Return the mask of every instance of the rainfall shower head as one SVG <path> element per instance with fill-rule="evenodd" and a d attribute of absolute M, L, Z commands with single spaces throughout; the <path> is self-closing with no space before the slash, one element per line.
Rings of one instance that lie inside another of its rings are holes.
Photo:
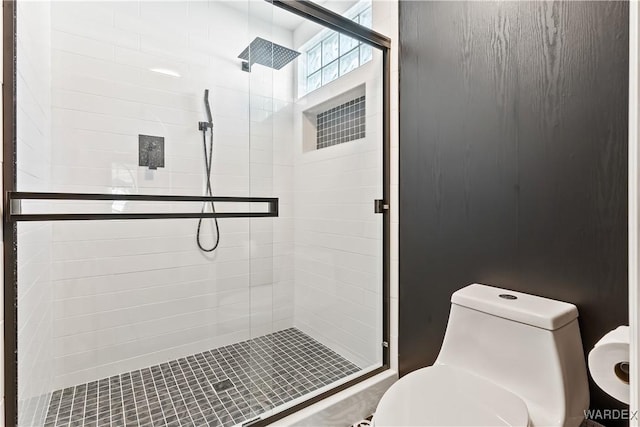
<path fill-rule="evenodd" d="M 244 60 L 242 67 L 243 71 L 251 72 L 251 65 L 256 63 L 262 65 L 278 70 L 282 68 L 287 64 L 299 56 L 301 53 L 258 37 L 256 37 L 250 44 L 238 57 Z"/>

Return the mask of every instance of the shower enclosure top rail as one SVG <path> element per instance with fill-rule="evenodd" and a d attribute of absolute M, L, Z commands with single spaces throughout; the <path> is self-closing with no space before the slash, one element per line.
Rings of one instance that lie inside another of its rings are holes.
<path fill-rule="evenodd" d="M 391 49 L 391 39 L 384 35 L 350 20 L 320 5 L 308 0 L 264 0 L 275 6 L 305 18 L 316 23 L 362 42 L 373 46 L 380 49 Z"/>
<path fill-rule="evenodd" d="M 9 221 L 62 221 L 85 220 L 113 220 L 136 219 L 173 219 L 196 218 L 249 218 L 278 217 L 279 198 L 261 197 L 215 196 L 157 195 L 124 194 L 74 193 L 34 192 L 8 192 L 6 203 Z M 22 200 L 91 201 L 133 201 L 156 202 L 212 202 L 235 203 L 267 203 L 268 211 L 248 212 L 161 212 L 140 213 L 126 212 L 104 213 L 36 213 L 25 214 L 21 212 L 21 204 Z"/>

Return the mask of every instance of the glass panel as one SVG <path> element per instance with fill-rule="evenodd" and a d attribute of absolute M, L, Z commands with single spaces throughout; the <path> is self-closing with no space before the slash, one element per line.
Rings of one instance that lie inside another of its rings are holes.
<path fill-rule="evenodd" d="M 321 71 L 319 71 L 307 77 L 307 92 L 309 92 L 318 88 L 321 86 Z"/>
<path fill-rule="evenodd" d="M 322 68 L 322 85 L 326 84 L 334 80 L 338 77 L 339 68 L 338 67 L 339 65 L 337 60 Z"/>
<path fill-rule="evenodd" d="M 340 37 L 340 55 L 342 55 L 348 52 L 357 46 L 359 42 L 357 40 L 347 36 L 341 34 Z"/>
<path fill-rule="evenodd" d="M 356 47 L 356 49 L 340 58 L 340 75 L 343 75 L 354 69 L 358 67 L 359 63 L 359 51 Z"/>
<path fill-rule="evenodd" d="M 359 16 L 359 24 L 366 27 L 371 28 L 372 26 L 372 8 L 368 8 L 362 12 Z"/>
<path fill-rule="evenodd" d="M 334 33 L 322 42 L 322 58 L 323 66 L 325 66 L 337 58 L 339 54 L 338 45 L 338 33 Z"/>
<path fill-rule="evenodd" d="M 238 360 L 237 367 L 229 366 L 233 372 L 230 377 L 233 387 L 239 387 L 237 395 L 233 400 L 237 408 L 229 411 L 234 424 L 239 424 L 255 417 L 276 406 L 278 402 L 265 399 L 265 394 L 273 394 L 273 384 L 264 376 L 273 344 L 270 338 L 278 330 L 274 322 L 274 239 L 276 234 L 273 220 L 266 218 L 253 218 L 248 220 L 250 240 L 244 250 L 249 256 L 249 308 L 248 317 L 249 321 L 248 340 L 244 343 L 236 341 L 230 346 L 228 354 L 232 360 Z M 249 195 L 256 197 L 272 197 L 277 194 L 274 181 L 274 147 L 275 117 L 282 105 L 279 100 L 291 99 L 291 64 L 286 64 L 281 69 L 255 66 L 249 77 L 250 99 L 249 129 L 250 141 L 248 153 Z M 261 37 L 283 45 L 287 48 L 292 48 L 288 32 L 280 33 L 281 29 L 273 24 L 275 8 L 263 2 L 249 1 L 249 32 L 259 32 Z M 275 63 L 284 59 L 280 49 L 269 52 Z M 281 124 L 290 130 L 290 120 L 286 115 Z"/>
<path fill-rule="evenodd" d="M 370 45 L 362 44 L 360 47 L 360 64 L 364 64 L 372 59 L 372 55 L 373 49 Z"/>
<path fill-rule="evenodd" d="M 321 46 L 319 43 L 317 46 L 311 49 L 307 53 L 307 73 L 310 74 L 318 70 L 321 66 Z"/>
<path fill-rule="evenodd" d="M 368 59 L 381 67 L 376 72 L 352 70 L 366 49 L 355 46 L 340 59 L 340 36 L 335 32 L 320 50 L 294 64 L 304 45 L 327 29 L 260 1 L 241 9 L 222 2 L 148 0 L 111 2 L 18 2 L 17 165 L 18 190 L 84 193 L 277 197 L 280 203 L 278 218 L 174 219 L 19 223 L 18 228 L 18 389 L 20 426 L 103 424 L 125 425 L 130 420 L 144 424 L 236 425 L 269 415 L 382 365 L 382 216 L 373 212 L 371 200 L 382 196 L 381 52 L 368 50 Z M 40 202 L 26 203 L 24 208 L 41 212 L 264 212 L 264 204 L 106 201 Z M 296 84 L 317 90 L 305 100 L 295 99 Z M 319 85 L 336 79 L 340 71 L 351 70 L 350 77 L 324 88 Z M 304 23 L 306 41 L 293 31 Z M 319 148 L 318 136 L 334 138 Z M 317 71 L 299 76 L 295 72 L 312 67 Z M 204 102 L 207 88 L 211 118 Z M 32 97 L 33 87 L 43 96 Z"/>

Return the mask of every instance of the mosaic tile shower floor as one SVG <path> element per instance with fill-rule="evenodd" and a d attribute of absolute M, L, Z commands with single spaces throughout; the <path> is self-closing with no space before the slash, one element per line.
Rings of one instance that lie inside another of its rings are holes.
<path fill-rule="evenodd" d="M 265 411 L 313 391 L 358 371 L 359 367 L 296 328 L 291 328 L 271 334 L 142 369 L 56 391 L 54 391 L 44 426 L 233 426 L 255 418 Z"/>

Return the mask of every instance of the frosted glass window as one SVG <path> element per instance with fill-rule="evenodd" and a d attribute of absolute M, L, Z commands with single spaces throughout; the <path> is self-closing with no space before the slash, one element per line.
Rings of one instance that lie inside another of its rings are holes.
<path fill-rule="evenodd" d="M 308 51 L 307 56 L 307 68 L 309 75 L 320 69 L 322 64 L 321 59 L 321 52 L 322 52 L 320 43 L 313 48 Z"/>
<path fill-rule="evenodd" d="M 339 40 L 338 33 L 334 33 L 322 42 L 322 61 L 323 65 L 329 63 L 338 58 L 339 54 Z"/>
<path fill-rule="evenodd" d="M 325 30 L 307 50 L 302 50 L 307 57 L 306 62 L 306 70 L 300 74 L 304 81 L 302 90 L 306 93 L 310 92 L 332 81 L 364 64 L 372 59 L 372 47 L 353 38 L 330 30 Z M 364 9 L 360 7 L 358 12 L 349 18 L 361 25 L 371 28 L 372 16 L 372 10 L 370 5 Z"/>
<path fill-rule="evenodd" d="M 345 53 L 349 52 L 360 44 L 359 43 L 356 39 L 341 34 L 340 37 L 340 55 L 344 55 Z"/>
<path fill-rule="evenodd" d="M 310 90 L 314 90 L 320 87 L 321 87 L 322 83 L 321 78 L 321 71 L 317 71 L 317 72 L 311 75 L 307 78 L 307 88 Z"/>
<path fill-rule="evenodd" d="M 368 62 L 372 57 L 372 47 L 367 45 L 363 45 L 360 49 L 360 63 L 362 64 Z"/>
<path fill-rule="evenodd" d="M 340 58 L 340 66 L 339 75 L 343 75 L 351 71 L 359 66 L 359 53 L 358 49 L 353 49 L 351 52 L 345 55 Z"/>
<path fill-rule="evenodd" d="M 338 77 L 339 73 L 338 65 L 338 61 L 337 60 L 323 68 L 322 73 L 322 83 L 323 85 L 330 82 L 334 80 Z"/>
<path fill-rule="evenodd" d="M 367 8 L 363 12 L 359 14 L 359 24 L 366 27 L 371 28 L 372 24 L 372 19 L 371 8 Z"/>

